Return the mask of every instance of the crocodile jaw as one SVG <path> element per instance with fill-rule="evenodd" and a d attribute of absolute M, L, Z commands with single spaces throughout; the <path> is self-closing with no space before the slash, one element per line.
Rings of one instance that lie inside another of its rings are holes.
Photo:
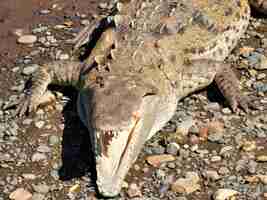
<path fill-rule="evenodd" d="M 106 153 L 102 147 L 102 151 L 98 152 L 96 156 L 97 184 L 100 193 L 104 196 L 110 197 L 118 195 L 120 193 L 124 179 L 127 173 L 131 166 L 138 156 L 144 144 L 148 138 L 155 121 L 156 112 L 159 99 L 157 96 L 148 96 L 144 98 L 144 99 L 139 110 L 135 113 L 133 115 L 132 119 L 128 119 L 130 120 L 129 126 L 122 127 L 118 129 L 118 127 L 114 127 L 114 130 L 120 130 L 114 133 L 108 132 L 109 136 L 114 136 L 109 138 L 110 142 L 105 149 Z M 102 138 L 107 136 L 101 132 L 97 132 L 96 135 L 97 147 L 103 146 Z"/>
<path fill-rule="evenodd" d="M 109 123 L 106 121 L 100 125 L 98 125 L 98 119 L 93 120 L 97 128 L 92 128 L 90 114 L 92 110 L 88 101 L 89 97 L 88 93 L 80 93 L 78 103 L 78 109 L 79 115 L 82 121 L 87 127 L 90 133 L 91 141 L 94 148 L 95 154 L 97 178 L 97 184 L 99 192 L 104 196 L 109 197 L 117 196 L 120 193 L 124 179 L 131 166 L 138 156 L 145 142 L 151 135 L 151 130 L 155 124 L 155 117 L 157 112 L 160 99 L 157 95 L 149 95 L 142 98 L 141 102 L 137 102 L 132 113 L 131 117 L 118 124 L 116 123 Z M 116 117 L 116 113 L 113 113 L 113 117 Z M 99 100 L 98 103 L 102 103 Z M 101 118 L 99 118 L 100 122 Z"/>

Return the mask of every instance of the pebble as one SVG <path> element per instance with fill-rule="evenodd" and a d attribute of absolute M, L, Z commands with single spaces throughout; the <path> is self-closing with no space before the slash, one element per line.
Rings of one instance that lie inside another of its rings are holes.
<path fill-rule="evenodd" d="M 232 113 L 231 109 L 229 108 L 223 108 L 222 111 L 222 113 L 228 115 Z"/>
<path fill-rule="evenodd" d="M 49 147 L 45 145 L 41 145 L 37 148 L 37 152 L 43 153 L 47 153 L 51 152 L 51 151 L 50 147 Z"/>
<path fill-rule="evenodd" d="M 35 185 L 33 184 L 32 186 L 35 192 L 43 194 L 47 194 L 50 190 L 50 187 L 48 185 L 44 184 L 43 184 L 39 183 L 41 184 Z"/>
<path fill-rule="evenodd" d="M 50 135 L 48 140 L 50 140 L 48 142 L 50 146 L 52 146 L 56 145 L 60 142 L 60 138 L 59 137 L 55 135 L 51 135 L 51 137 Z"/>
<path fill-rule="evenodd" d="M 169 144 L 168 143 L 166 150 L 167 153 L 173 155 L 177 155 L 180 148 L 180 147 L 177 143 L 173 142 Z"/>
<path fill-rule="evenodd" d="M 23 35 L 19 37 L 17 41 L 19 42 L 17 43 L 26 44 L 32 44 L 36 42 L 37 40 L 37 36 L 33 35 Z"/>
<path fill-rule="evenodd" d="M 44 127 L 45 123 L 44 121 L 37 121 L 36 123 L 35 121 L 35 126 L 40 129 Z"/>
<path fill-rule="evenodd" d="M 68 60 L 70 58 L 68 54 L 60 54 L 59 59 L 62 60 Z"/>
<path fill-rule="evenodd" d="M 30 75 L 34 73 L 40 66 L 37 64 L 34 64 L 24 67 L 23 72 L 22 70 L 23 75 Z"/>
<path fill-rule="evenodd" d="M 31 200 L 44 200 L 45 199 L 45 195 L 37 193 L 34 193 Z"/>
<path fill-rule="evenodd" d="M 127 194 L 130 198 L 137 197 L 141 197 L 142 195 L 141 191 L 137 184 L 133 183 L 131 183 L 128 188 L 127 193 Z"/>
<path fill-rule="evenodd" d="M 146 160 L 148 163 L 154 167 L 158 167 L 163 163 L 173 161 L 175 160 L 175 157 L 173 155 L 167 154 L 163 154 L 161 155 L 152 155 L 147 157 Z"/>
<path fill-rule="evenodd" d="M 185 178 L 180 178 L 173 183 L 171 187 L 171 190 L 174 192 L 176 192 L 184 194 L 190 194 L 198 190 L 200 190 L 201 187 L 199 183 L 200 179 L 197 173 L 193 172 L 187 172 L 185 176 Z"/>
<path fill-rule="evenodd" d="M 47 9 L 42 9 L 44 10 L 40 10 L 40 14 L 45 15 L 50 13 L 51 11 Z"/>
<path fill-rule="evenodd" d="M 266 70 L 267 68 L 267 57 L 261 54 L 259 55 L 261 55 L 260 58 L 260 63 L 259 64 L 254 66 L 255 69 L 260 70 Z"/>
<path fill-rule="evenodd" d="M 29 180 L 33 180 L 36 179 L 36 175 L 29 173 L 26 173 L 22 174 L 22 177 Z"/>
<path fill-rule="evenodd" d="M 211 162 L 217 162 L 221 161 L 221 156 L 212 156 L 211 158 Z"/>
<path fill-rule="evenodd" d="M 256 157 L 256 161 L 261 162 L 267 162 L 267 155 L 260 155 Z"/>
<path fill-rule="evenodd" d="M 28 191 L 23 188 L 18 188 L 9 195 L 9 198 L 15 200 L 30 200 L 32 198 L 32 194 Z"/>
<path fill-rule="evenodd" d="M 220 189 L 216 191 L 213 196 L 214 200 L 225 200 L 229 199 L 235 195 L 239 193 L 239 192 L 236 191 L 231 189 Z"/>
<path fill-rule="evenodd" d="M 33 120 L 28 118 L 22 121 L 23 126 L 24 125 L 30 125 L 31 124 Z"/>
<path fill-rule="evenodd" d="M 47 160 L 47 156 L 45 154 L 41 153 L 37 153 L 39 152 L 33 154 L 31 159 L 33 163 L 34 162 L 37 162 L 45 160 Z"/>
<path fill-rule="evenodd" d="M 204 172 L 204 174 L 205 178 L 209 180 L 216 181 L 220 179 L 221 178 L 218 173 L 217 171 L 212 170 L 208 170 Z"/>

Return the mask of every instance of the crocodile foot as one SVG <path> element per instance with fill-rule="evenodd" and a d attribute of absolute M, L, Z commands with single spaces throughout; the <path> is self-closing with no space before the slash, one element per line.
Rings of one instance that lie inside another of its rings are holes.
<path fill-rule="evenodd" d="M 50 91 L 46 91 L 41 97 L 37 98 L 32 98 L 32 95 L 27 93 L 23 94 L 16 109 L 15 114 L 17 116 L 22 116 L 26 113 L 29 112 L 29 113 L 34 112 L 36 111 L 38 107 L 42 105 L 46 105 L 51 103 L 55 101 L 56 99 L 55 95 Z"/>
<path fill-rule="evenodd" d="M 215 82 L 217 85 L 220 91 L 226 99 L 234 112 L 237 112 L 238 108 L 244 109 L 243 110 L 247 113 L 248 111 L 249 103 L 247 98 L 241 95 L 241 92 L 240 92 L 238 80 L 236 76 L 230 66 L 226 65 L 216 74 L 215 78 Z"/>

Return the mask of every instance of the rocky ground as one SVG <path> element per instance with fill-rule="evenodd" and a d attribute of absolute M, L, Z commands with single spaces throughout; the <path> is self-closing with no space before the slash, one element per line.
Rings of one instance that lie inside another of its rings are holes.
<path fill-rule="evenodd" d="M 76 199 L 81 200 L 89 199 L 95 188 L 93 166 L 90 156 L 90 147 L 86 130 L 80 122 L 75 109 L 76 92 L 73 88 L 59 89 L 57 93 L 58 100 L 55 104 L 39 109 L 37 113 L 21 119 L 13 118 L 14 109 L 6 110 L 7 105 L 16 101 L 23 89 L 26 81 L 39 65 L 52 60 L 69 59 L 70 46 L 66 43 L 67 39 L 73 38 L 80 28 L 99 15 L 108 13 L 112 5 L 101 1 L 68 1 L 59 0 L 45 1 L 31 0 L 27 1 L 9 0 L 0 2 L 0 39 L 0 146 L 0 200 L 14 199 L 19 200 L 43 200 L 47 199 L 60 200 Z M 252 17 L 248 31 L 228 59 L 232 63 L 240 80 L 240 86 L 245 97 L 249 98 L 253 106 L 246 115 L 242 112 L 235 114 L 228 108 L 223 99 L 218 93 L 214 84 L 205 90 L 184 99 L 178 106 L 176 114 L 166 127 L 148 142 L 127 176 L 120 199 L 144 199 L 213 200 L 233 199 L 262 200 L 267 198 L 267 19 L 260 15 Z"/>

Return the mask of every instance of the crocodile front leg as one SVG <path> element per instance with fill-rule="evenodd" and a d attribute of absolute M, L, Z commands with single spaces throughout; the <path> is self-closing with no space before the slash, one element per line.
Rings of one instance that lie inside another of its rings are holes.
<path fill-rule="evenodd" d="M 238 107 L 242 108 L 246 113 L 248 110 L 248 102 L 245 97 L 242 96 L 240 91 L 239 86 L 238 80 L 231 68 L 229 64 L 220 61 L 216 61 L 205 59 L 199 59 L 197 60 L 193 60 L 186 63 L 181 68 L 178 74 L 177 89 L 178 87 L 178 95 L 180 98 L 188 95 L 196 91 L 204 88 L 209 85 L 213 81 L 214 81 L 234 112 L 236 112 Z"/>
<path fill-rule="evenodd" d="M 49 63 L 43 65 L 33 74 L 32 79 L 32 85 L 29 91 L 26 91 L 19 104 L 15 113 L 20 116 L 24 115 L 27 111 L 31 112 L 36 110 L 39 105 L 45 101 L 53 99 L 52 93 L 47 90 L 48 85 L 52 83 L 57 84 L 62 84 L 66 85 L 67 84 L 71 85 L 78 86 L 80 81 L 80 72 L 84 66 L 80 62 L 70 61 L 58 61 Z"/>
<path fill-rule="evenodd" d="M 234 112 L 237 112 L 238 107 L 242 108 L 245 112 L 248 112 L 248 102 L 245 97 L 242 96 L 240 91 L 239 86 L 238 80 L 235 74 L 231 68 L 229 64 L 223 64 L 223 65 L 219 70 L 216 75 L 214 80 L 217 85 L 219 89 L 226 99 Z"/>

